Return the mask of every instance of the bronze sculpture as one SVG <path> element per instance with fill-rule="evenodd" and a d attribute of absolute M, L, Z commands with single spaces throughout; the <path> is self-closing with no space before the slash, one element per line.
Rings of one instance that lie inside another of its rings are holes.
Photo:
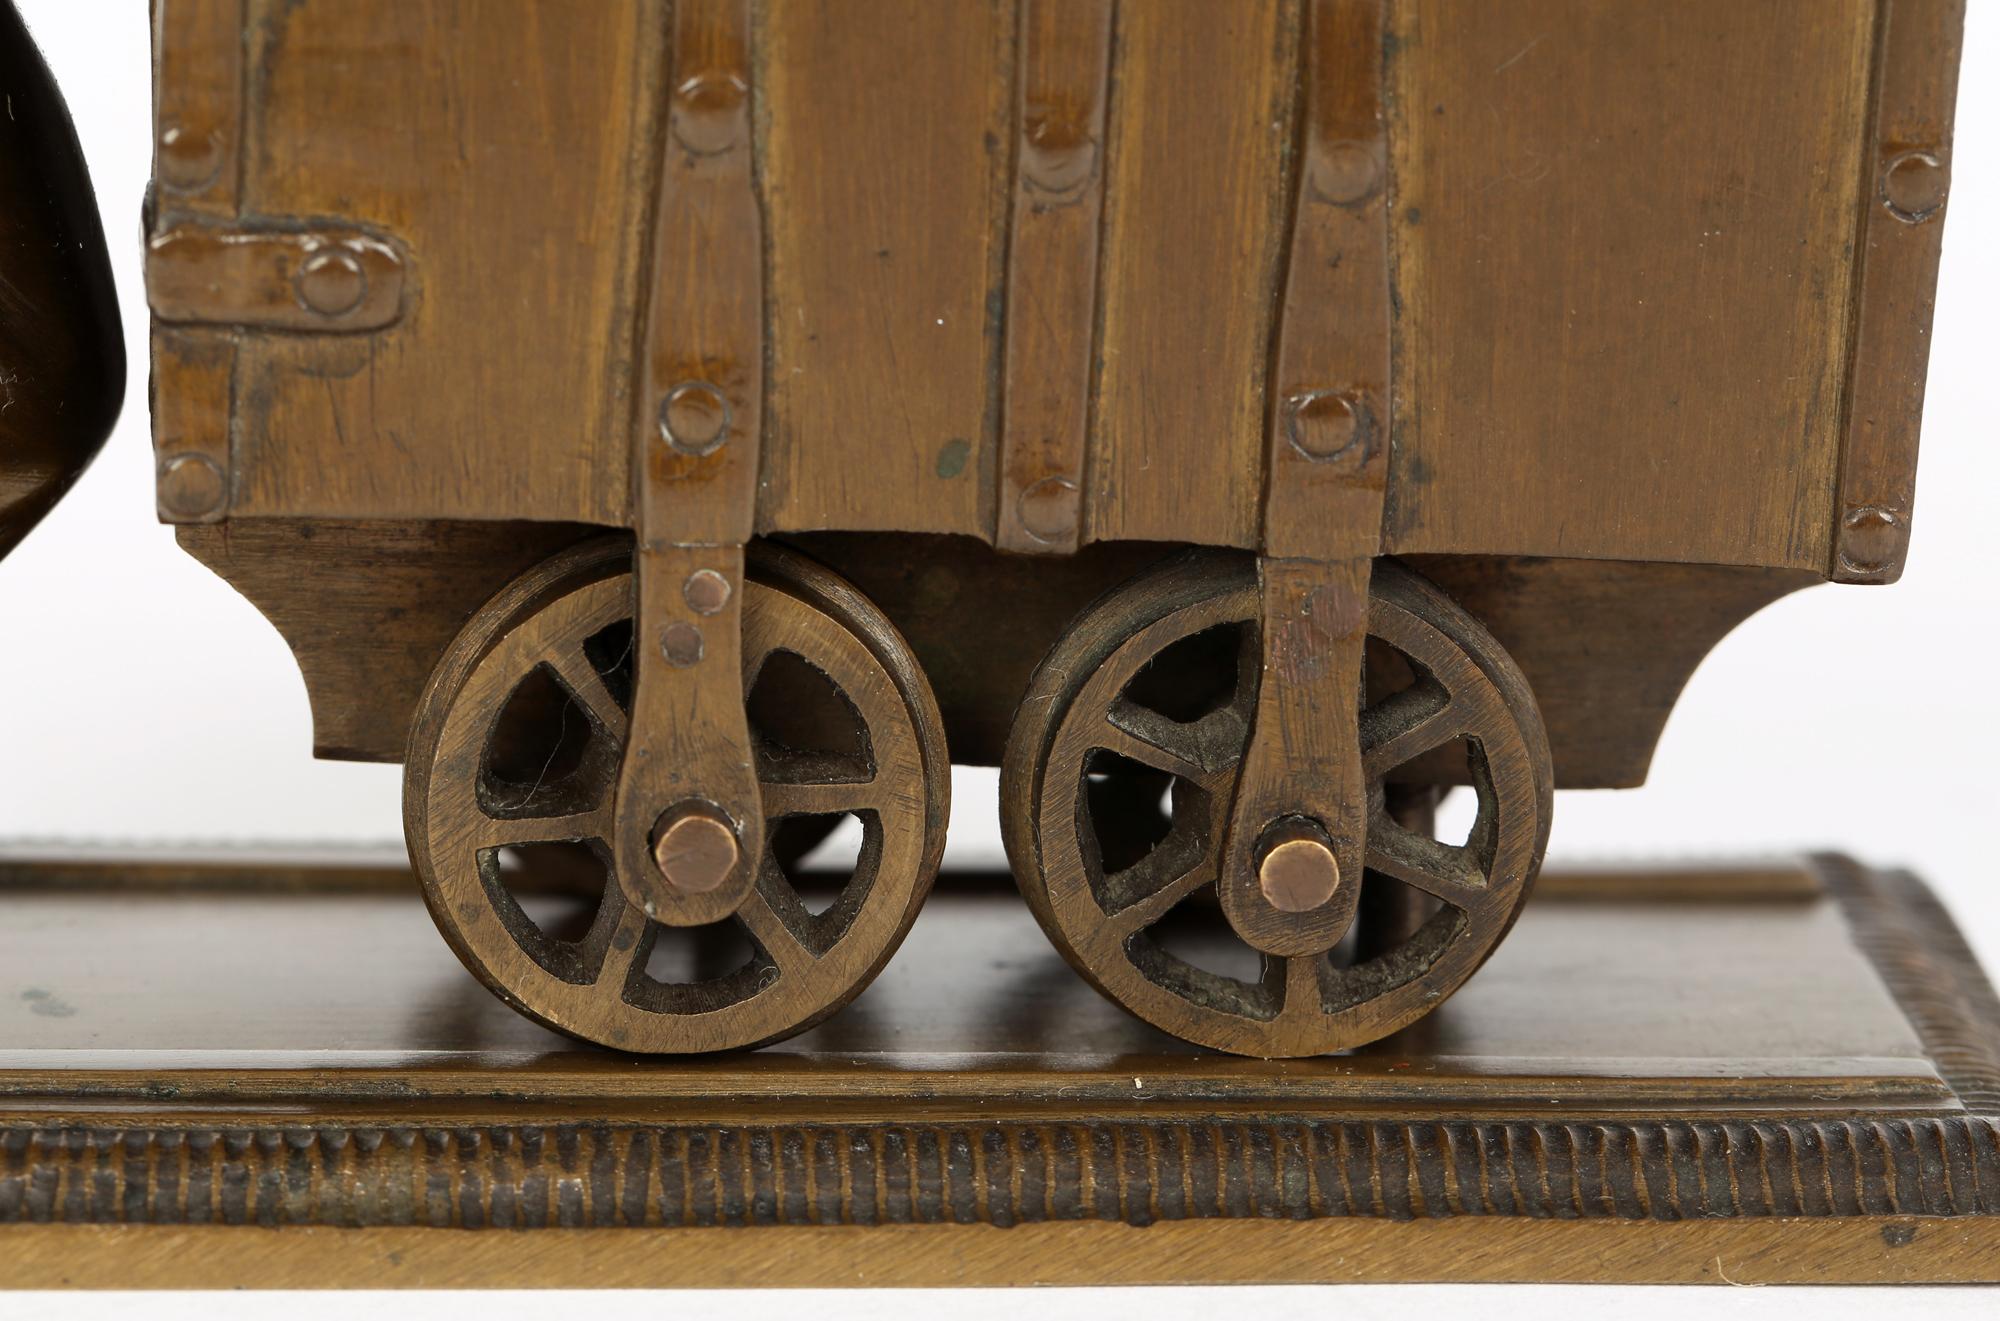
<path fill-rule="evenodd" d="M 1777 1278 L 1991 1275 L 2000 1065 L 1990 991 L 1914 881 L 1828 858 L 1758 867 L 1554 874 L 1504 950 L 1542 864 L 1554 788 L 1635 786 L 1685 679 L 1717 639 L 1760 606 L 1808 584 L 1894 580 L 1907 544 L 1929 312 L 1949 174 L 1959 6 L 1939 0 L 1820 0 L 1810 7 L 1416 0 L 875 0 L 733 0 L 417 3 L 160 0 L 155 185 L 145 214 L 159 507 L 183 546 L 265 610 L 305 672 L 321 756 L 403 763 L 415 882 L 456 955 L 513 1009 L 612 1051 L 578 1048 L 502 1011 L 419 930 L 404 868 L 0 860 L 0 964 L 34 970 L 0 1073 L 0 1222 L 168 1222 L 135 1270 L 184 1279 L 162 1245 L 207 1224 L 369 1227 L 436 1279 L 539 1279 L 524 1253 L 413 1227 L 621 1226 L 628 1242 L 575 1250 L 608 1280 L 647 1281 L 686 1229 L 755 1224 L 772 1237 L 678 1254 L 683 1280 L 869 1278 L 1325 1278 L 1328 1274 L 1745 1279 L 1738 1251 Z M 876 993 L 838 1014 L 885 966 L 933 888 L 952 762 L 999 766 L 1013 894 L 955 880 Z M 86 929 L 120 950 L 141 1006 L 49 985 L 91 964 Z M 371 1279 L 356 1239 L 307 1251 L 276 1234 L 269 1269 Z M 912 1221 L 885 1264 L 819 1231 Z M 230 931 L 241 986 L 199 967 L 201 923 Z M 1027 939 L 1037 926 L 1118 1016 Z M 82 298 L 72 341 L 116 336 Z M 45 1236 L 22 1258 L 32 1279 L 60 1269 Z M 1462 840 L 1438 824 L 1451 792 L 1474 822 Z M 1023 1226 L 997 1248 L 950 1231 Z M 860 840 L 829 873 L 825 840 Z M 93 874 L 96 898 L 48 888 Z"/>

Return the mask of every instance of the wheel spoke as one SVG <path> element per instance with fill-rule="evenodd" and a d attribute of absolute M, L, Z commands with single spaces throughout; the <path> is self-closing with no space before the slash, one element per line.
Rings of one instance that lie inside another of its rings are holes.
<path fill-rule="evenodd" d="M 1200 781 L 1208 774 L 1199 764 L 1151 740 L 1142 738 L 1115 724 L 1107 724 L 1096 744 L 1100 749 L 1179 778 Z"/>
<path fill-rule="evenodd" d="M 1464 733 L 1452 695 L 1436 684 L 1420 683 L 1396 693 L 1364 711 L 1359 722 L 1365 775 L 1370 781 L 1379 779 L 1419 756 L 1445 744 Z"/>
<path fill-rule="evenodd" d="M 764 813 L 767 819 L 795 816 L 836 815 L 881 808 L 886 789 L 873 767 L 860 757 L 798 752 L 760 747 L 757 770 Z"/>
<path fill-rule="evenodd" d="M 581 704 L 614 740 L 622 741 L 626 736 L 628 718 L 611 693 L 603 678 L 580 649 L 571 646 L 551 656 L 548 663 L 564 689 Z"/>
<path fill-rule="evenodd" d="M 1288 1019 L 1313 1018 L 1324 1014 L 1325 1001 L 1322 975 L 1326 957 L 1322 954 L 1285 957 L 1267 957 L 1263 979 L 1266 990 L 1279 996 L 1279 1017 Z"/>
<path fill-rule="evenodd" d="M 1211 857 L 1197 858 L 1193 864 L 1107 916 L 1106 927 L 1120 940 L 1155 924 L 1176 906 L 1216 878 L 1216 863 Z"/>
<path fill-rule="evenodd" d="M 1369 823 L 1365 866 L 1465 910 L 1477 906 L 1487 898 L 1491 890 L 1476 857 L 1469 848 L 1448 845 L 1398 825 L 1383 814 L 1377 814 Z"/>
<path fill-rule="evenodd" d="M 835 816 L 879 808 L 880 783 L 871 777 L 867 780 L 808 783 L 777 782 L 760 784 L 760 793 L 766 820 L 795 816 Z"/>
<path fill-rule="evenodd" d="M 641 950 L 645 948 L 645 934 L 649 921 L 642 910 L 627 901 L 617 892 L 615 880 L 603 899 L 605 905 L 617 905 L 617 915 L 606 941 L 604 956 L 598 968 L 596 985 L 612 987 L 620 996 L 630 980 Z"/>
<path fill-rule="evenodd" d="M 609 841 L 612 836 L 612 813 L 607 803 L 583 812 L 549 816 L 499 818 L 481 814 L 473 847 L 483 850 L 533 844 L 575 842 L 595 839 Z"/>
<path fill-rule="evenodd" d="M 817 960 L 794 933 L 764 890 L 765 880 L 760 879 L 760 885 L 751 891 L 735 915 L 758 945 L 776 966 L 781 977 L 803 974 Z M 769 864 L 765 872 L 767 878 L 776 864 Z"/>
<path fill-rule="evenodd" d="M 1121 701 L 1109 711 L 1097 747 L 1179 778 L 1210 786 L 1240 759 L 1248 729 L 1241 713 L 1232 707 L 1218 710 L 1194 722 L 1179 722 L 1144 707 Z"/>

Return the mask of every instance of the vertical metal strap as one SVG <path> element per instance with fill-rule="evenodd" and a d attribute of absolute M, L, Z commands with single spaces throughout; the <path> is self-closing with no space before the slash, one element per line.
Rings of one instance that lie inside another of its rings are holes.
<path fill-rule="evenodd" d="M 675 925 L 699 925 L 728 915 L 749 889 L 763 853 L 764 827 L 746 715 L 741 662 L 744 546 L 753 534 L 764 395 L 763 225 L 754 162 L 750 0 L 679 0 L 674 9 L 674 54 L 652 257 L 652 284 L 640 361 L 633 449 L 633 522 L 637 533 L 635 675 L 632 719 L 616 795 L 615 857 L 619 881 L 650 916 Z M 692 806 L 727 822 L 745 855 L 727 884 L 695 894 L 666 885 L 654 857 L 655 826 L 668 812 Z"/>
<path fill-rule="evenodd" d="M 995 541 L 1005 551 L 1063 553 L 1076 550 L 1081 536 L 1081 495 L 1094 348 L 1113 0 L 1019 0 L 1021 55 L 1017 116 L 1019 139 L 1007 270 L 1003 421 Z"/>
<path fill-rule="evenodd" d="M 1332 559 L 1372 556 L 1379 550 L 1391 419 L 1388 143 L 1383 91 L 1385 0 L 1309 0 L 1303 48 L 1301 164 L 1269 405 L 1264 547 L 1269 556 Z"/>
<path fill-rule="evenodd" d="M 1874 123 L 1866 151 L 1847 418 L 1830 576 L 1839 582 L 1886 583 L 1899 578 L 1907 553 L 1933 309 L 1950 175 L 1953 115 L 1964 13 L 1964 0 L 1881 0 Z"/>
<path fill-rule="evenodd" d="M 651 264 L 651 290 L 641 358 L 634 446 L 633 517 L 643 545 L 745 544 L 752 534 L 764 391 L 763 222 L 756 186 L 751 108 L 750 0 L 681 0 L 675 5 L 673 70 Z"/>
<path fill-rule="evenodd" d="M 241 210 L 245 0 L 160 0 L 155 10 L 155 191 L 151 204 L 156 226 L 164 232 L 180 217 L 236 222 Z M 154 424 L 157 516 L 167 523 L 216 523 L 226 518 L 233 499 L 234 476 L 230 440 L 237 338 L 234 331 L 155 327 L 153 334 Z"/>
<path fill-rule="evenodd" d="M 156 202 L 162 213 L 187 213 L 233 220 L 238 215 L 242 187 L 243 59 L 246 0 L 159 0 L 155 12 L 155 179 L 161 192 Z"/>
<path fill-rule="evenodd" d="M 1302 43 L 1300 161 L 1284 297 L 1273 350 L 1260 589 L 1261 684 L 1257 713 L 1232 804 L 1219 891 L 1225 915 L 1239 935 L 1266 954 L 1291 955 L 1326 949 L 1348 923 L 1365 853 L 1368 790 L 1360 753 L 1358 723 L 1372 564 L 1381 544 L 1391 400 L 1387 121 L 1383 105 L 1385 0 L 1309 0 Z M 1332 850 L 1343 885 L 1332 900 L 1304 912 L 1280 912 L 1258 883 L 1259 855 L 1288 821 L 1309 823 Z"/>

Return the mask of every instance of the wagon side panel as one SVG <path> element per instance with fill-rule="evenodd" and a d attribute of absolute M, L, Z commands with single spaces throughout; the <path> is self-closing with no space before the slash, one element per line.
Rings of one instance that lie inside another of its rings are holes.
<path fill-rule="evenodd" d="M 1858 199 L 1877 14 L 1876 0 L 1775 4 L 1707 0 L 1659 6 L 1540 0 L 1499 5 L 1410 0 L 1397 6 L 1394 50 L 1398 297 L 1395 442 L 1386 525 L 1389 549 L 1690 561 L 1825 570 L 1841 441 Z"/>
<path fill-rule="evenodd" d="M 526 518 L 624 522 L 630 419 L 625 383 L 634 317 L 636 242 L 651 178 L 649 86 L 665 53 L 664 8 L 653 0 L 550 6 L 534 0 L 471 0 L 455 5 L 359 0 L 330 5 L 244 0 L 239 246 L 199 260 L 249 259 L 220 286 L 234 306 L 183 309 L 183 314 L 249 323 L 234 370 L 233 513 L 347 517 Z M 345 260 L 313 266 L 329 244 L 359 258 L 358 274 Z"/>
<path fill-rule="evenodd" d="M 1014 32 L 1013 0 L 884 0 L 861 8 L 834 0 L 790 0 L 761 6 L 756 30 L 759 162 L 768 236 L 767 334 L 771 367 L 760 525 L 768 530 L 842 528 L 987 534 L 995 453 Z"/>

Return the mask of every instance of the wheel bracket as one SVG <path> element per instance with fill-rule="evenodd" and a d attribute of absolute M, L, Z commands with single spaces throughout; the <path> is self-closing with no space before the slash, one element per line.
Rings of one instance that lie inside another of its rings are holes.
<path fill-rule="evenodd" d="M 614 856 L 620 882 L 649 915 L 670 925 L 700 925 L 727 917 L 749 896 L 763 852 L 764 825 L 745 705 L 741 634 L 745 547 L 754 529 L 764 389 L 762 216 L 754 169 L 750 87 L 753 70 L 749 0 L 682 0 L 674 11 L 672 92 L 658 184 L 661 193 L 652 244 L 652 292 L 646 315 L 633 433 L 633 511 L 637 530 L 634 716 L 617 786 Z M 691 890 L 671 883 L 656 854 L 663 830 L 692 810 L 733 829 L 740 848 L 728 876 L 708 890 Z"/>
<path fill-rule="evenodd" d="M 1366 848 L 1367 789 L 1359 744 L 1359 715 L 1372 560 L 1264 560 L 1259 564 L 1261 672 L 1254 724 L 1229 815 L 1219 887 L 1224 913 L 1239 936 L 1255 948 L 1274 956 L 1321 953 L 1337 943 L 1353 919 Z M 1288 821 L 1308 823 L 1331 853 L 1337 880 L 1321 903 L 1301 911 L 1279 907 L 1265 881 L 1272 831 L 1284 832 Z"/>

